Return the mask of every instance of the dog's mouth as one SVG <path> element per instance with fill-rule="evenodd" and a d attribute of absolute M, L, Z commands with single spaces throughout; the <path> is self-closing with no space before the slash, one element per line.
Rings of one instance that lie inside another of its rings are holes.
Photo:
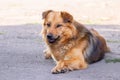
<path fill-rule="evenodd" d="M 47 39 L 49 43 L 54 43 L 58 41 L 59 40 L 60 36 L 54 37 L 53 36 L 51 37 L 47 36 Z"/>

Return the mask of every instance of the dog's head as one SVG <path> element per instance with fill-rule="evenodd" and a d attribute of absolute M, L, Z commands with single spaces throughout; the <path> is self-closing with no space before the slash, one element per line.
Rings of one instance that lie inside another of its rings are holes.
<path fill-rule="evenodd" d="M 44 20 L 43 24 L 43 28 L 42 33 L 46 41 L 51 44 L 52 43 L 57 43 L 55 42 L 59 43 L 57 42 L 62 43 L 63 43 L 67 41 L 68 39 L 72 38 L 75 33 L 76 33 L 75 31 L 76 29 L 73 25 L 73 16 L 70 14 L 66 12 L 62 12 L 62 11 L 60 12 L 49 10 L 47 11 L 46 11 L 42 13 L 42 17 Z"/>

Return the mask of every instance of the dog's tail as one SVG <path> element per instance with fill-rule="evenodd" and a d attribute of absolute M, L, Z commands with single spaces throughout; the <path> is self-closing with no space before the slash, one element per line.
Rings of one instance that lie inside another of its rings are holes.
<path fill-rule="evenodd" d="M 88 37 L 88 46 L 85 51 L 84 54 L 84 56 L 87 62 L 91 64 L 92 63 L 96 62 L 104 58 L 104 54 L 109 51 L 110 51 L 110 49 L 106 47 L 105 43 L 106 45 L 105 41 L 102 42 L 99 37 L 98 38 L 95 34 L 99 35 L 98 34 L 98 33 L 93 34 L 92 32 L 89 32 Z M 107 49 L 106 50 L 106 48 L 107 48 Z"/>
<path fill-rule="evenodd" d="M 107 46 L 106 53 L 107 53 L 111 52 L 110 47 Z"/>
<path fill-rule="evenodd" d="M 94 34 L 96 36 L 101 36 L 96 30 L 92 28 L 90 31 L 93 33 L 91 34 Z M 105 50 L 106 53 L 111 52 L 110 48 L 106 45 L 107 46 Z"/>

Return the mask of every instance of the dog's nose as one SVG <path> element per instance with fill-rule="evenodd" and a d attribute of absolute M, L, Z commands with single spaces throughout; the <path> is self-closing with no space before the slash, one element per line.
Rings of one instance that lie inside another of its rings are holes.
<path fill-rule="evenodd" d="M 53 35 L 51 33 L 47 35 L 48 40 L 49 39 L 52 39 L 53 37 Z"/>

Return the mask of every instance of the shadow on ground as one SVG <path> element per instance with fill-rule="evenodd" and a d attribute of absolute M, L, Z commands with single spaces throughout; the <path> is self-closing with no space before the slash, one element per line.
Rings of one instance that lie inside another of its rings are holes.
<path fill-rule="evenodd" d="M 103 60 L 95 64 L 90 65 L 88 69 L 84 70 L 81 70 L 70 72 L 63 74 L 58 74 L 54 75 L 50 72 L 51 70 L 55 65 L 53 61 L 54 60 L 46 60 L 44 59 L 43 50 L 45 47 L 45 45 L 41 38 L 40 32 L 42 27 L 38 24 L 28 24 L 24 25 L 20 25 L 4 26 L 0 26 L 0 79 L 3 80 L 74 80 L 72 79 L 77 80 L 119 80 L 120 78 L 120 68 L 119 70 L 120 63 L 106 63 L 105 60 Z M 107 42 L 113 53 L 112 56 L 113 54 L 118 55 L 113 57 L 117 57 L 119 54 L 120 56 L 119 50 L 120 52 L 120 25 L 85 25 L 89 28 L 94 28 L 102 35 L 106 38 Z"/>

